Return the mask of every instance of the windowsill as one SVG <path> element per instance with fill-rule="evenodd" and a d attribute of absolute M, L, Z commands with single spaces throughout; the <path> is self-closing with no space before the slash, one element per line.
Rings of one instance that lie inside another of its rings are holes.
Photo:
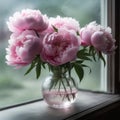
<path fill-rule="evenodd" d="M 80 120 L 93 120 L 93 118 L 98 120 L 99 117 L 102 120 L 103 120 L 103 116 L 102 115 L 107 118 L 108 112 L 120 109 L 120 95 L 107 94 L 103 93 L 90 92 L 84 91 L 80 91 L 78 96 L 79 96 L 77 100 L 73 105 L 73 106 L 68 109 L 60 109 L 58 110 L 48 107 L 44 101 L 34 102 L 36 103 L 31 103 L 24 105 L 23 105 L 16 107 L 11 108 L 0 112 L 0 120 L 78 120 L 80 117 Z M 118 116 L 114 116 L 115 119 Z M 107 120 L 106 118 L 105 120 Z M 109 115 L 110 117 L 110 114 Z"/>

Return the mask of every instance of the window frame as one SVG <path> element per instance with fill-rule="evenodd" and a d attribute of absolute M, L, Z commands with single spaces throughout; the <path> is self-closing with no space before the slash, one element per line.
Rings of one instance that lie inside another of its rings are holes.
<path fill-rule="evenodd" d="M 119 24 L 120 18 L 120 9 L 119 4 L 120 6 L 120 1 L 118 0 L 116 0 L 115 3 L 115 19 L 116 17 L 115 22 L 115 33 L 116 43 L 117 47 L 115 57 L 115 64 L 114 62 L 115 68 L 115 93 L 120 93 L 120 22 Z"/>
<path fill-rule="evenodd" d="M 107 20 L 107 25 L 111 27 L 113 35 L 116 40 L 116 44 L 117 48 L 116 49 L 115 54 L 111 55 L 108 55 L 107 58 L 107 92 L 114 93 L 120 93 L 120 46 L 119 48 L 120 42 L 120 23 L 119 25 L 120 17 L 120 10 L 119 6 L 120 4 L 119 0 L 104 0 L 105 4 L 107 4 L 107 16 L 106 14 Z"/>
<path fill-rule="evenodd" d="M 104 67 L 103 63 L 101 66 L 101 77 L 102 75 L 101 82 L 101 89 L 103 89 L 107 92 L 112 93 L 120 93 L 120 75 L 119 77 L 120 73 L 120 63 L 119 65 L 120 61 L 119 62 L 120 58 L 120 46 L 119 48 L 120 43 L 119 41 L 120 37 L 119 33 L 120 31 L 120 27 L 119 23 L 120 17 L 120 10 L 119 6 L 120 4 L 119 0 L 101 0 L 102 9 L 100 10 L 102 10 L 101 14 L 102 18 L 101 20 L 101 24 L 107 27 L 107 26 L 111 27 L 112 32 L 113 36 L 114 37 L 116 41 L 116 45 L 117 47 L 115 53 L 116 54 L 110 55 L 105 56 L 105 58 L 107 62 L 106 67 Z"/>

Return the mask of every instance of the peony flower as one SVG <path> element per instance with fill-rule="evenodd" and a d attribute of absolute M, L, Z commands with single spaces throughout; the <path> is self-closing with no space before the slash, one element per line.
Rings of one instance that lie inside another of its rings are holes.
<path fill-rule="evenodd" d="M 73 31 L 78 32 L 80 30 L 80 26 L 78 21 L 70 17 L 62 17 L 58 16 L 55 18 L 51 17 L 49 20 L 49 26 L 47 30 L 47 32 L 53 32 L 54 31 L 53 26 L 58 29 L 61 28 L 69 29 L 70 30 L 75 30 Z"/>
<path fill-rule="evenodd" d="M 31 63 L 36 56 L 37 55 L 39 54 L 42 48 L 41 40 L 40 39 L 36 34 L 34 31 L 33 31 L 28 30 L 24 31 L 20 34 L 15 34 L 15 33 L 11 35 L 9 42 L 9 45 L 7 49 L 6 48 L 7 52 L 6 58 L 7 60 L 7 64 L 13 66 L 20 67 L 25 66 Z"/>
<path fill-rule="evenodd" d="M 96 32 L 92 35 L 91 40 L 92 45 L 99 51 L 100 51 L 106 54 L 110 54 L 114 51 L 116 47 L 115 46 L 115 39 L 113 39 L 111 34 L 107 32 L 103 31 L 99 31 L 97 32 Z"/>
<path fill-rule="evenodd" d="M 55 66 L 61 65 L 71 61 L 75 59 L 79 48 L 79 40 L 75 32 L 73 31 L 68 31 L 70 30 L 60 28 L 58 31 L 59 32 L 55 32 L 47 34 L 43 40 L 43 50 L 41 56 L 42 59 L 46 62 L 47 62 L 52 65 Z"/>
<path fill-rule="evenodd" d="M 86 46 L 91 46 L 92 45 L 91 42 L 91 37 L 94 32 L 99 31 L 101 30 L 102 26 L 99 25 L 94 21 L 90 23 L 86 26 L 82 28 L 81 28 L 80 32 L 81 40 L 82 38 L 81 45 Z"/>
<path fill-rule="evenodd" d="M 26 10 L 21 10 L 23 11 L 19 12 L 14 13 L 13 17 L 10 17 L 8 22 L 7 23 L 8 27 L 11 32 L 15 32 L 15 33 L 24 31 L 25 30 L 33 30 L 40 31 L 40 32 L 45 30 L 48 26 L 48 19 L 46 15 L 42 15 L 40 11 L 38 10 L 24 9 Z"/>
<path fill-rule="evenodd" d="M 81 45 L 86 46 L 92 46 L 97 50 L 102 52 L 106 54 L 112 53 L 115 49 L 115 39 L 112 38 L 111 29 L 112 28 L 106 27 L 108 28 L 104 28 L 103 26 L 96 24 L 96 22 L 92 22 L 90 23 L 85 27 L 80 30 L 80 35 L 82 40 L 81 41 Z"/>
<path fill-rule="evenodd" d="M 92 45 L 91 42 L 91 37 L 93 32 L 90 30 L 86 28 L 82 28 L 80 32 L 81 41 L 81 45 L 84 46 L 91 46 Z"/>

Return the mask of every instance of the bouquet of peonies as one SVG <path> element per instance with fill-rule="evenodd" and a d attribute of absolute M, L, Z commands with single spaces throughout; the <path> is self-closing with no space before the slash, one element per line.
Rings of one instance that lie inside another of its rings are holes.
<path fill-rule="evenodd" d="M 6 58 L 6 63 L 11 66 L 15 66 L 15 68 L 19 68 L 24 66 L 31 65 L 25 74 L 28 74 L 34 67 L 36 71 L 36 77 L 39 78 L 41 72 L 41 68 L 46 68 L 47 65 L 50 71 L 55 71 L 58 67 L 70 72 L 74 68 L 80 80 L 84 77 L 84 67 L 88 67 L 89 68 L 84 62 L 89 60 L 90 61 L 96 61 L 97 59 L 101 59 L 105 64 L 104 56 L 103 58 L 103 53 L 105 54 L 109 54 L 113 53 L 116 47 L 115 46 L 115 39 L 113 39 L 113 37 L 111 33 L 111 28 L 108 27 L 106 28 L 98 24 L 94 21 L 81 28 L 78 21 L 72 18 L 68 17 L 60 17 L 62 16 L 52 17 L 48 18 L 47 15 L 44 15 L 38 10 L 25 9 L 20 12 L 16 12 L 12 17 L 10 17 L 8 22 L 7 23 L 9 29 L 12 33 L 9 40 L 9 45 L 7 49 L 6 48 L 7 53 Z"/>

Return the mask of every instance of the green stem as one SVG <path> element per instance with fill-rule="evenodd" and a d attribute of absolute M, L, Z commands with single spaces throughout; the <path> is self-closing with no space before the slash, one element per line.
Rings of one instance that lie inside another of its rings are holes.
<path fill-rule="evenodd" d="M 67 93 L 66 87 L 65 86 L 63 80 L 61 80 L 63 86 L 66 93 Z M 69 99 L 67 100 L 71 101 L 69 97 L 69 95 L 64 95 Z M 64 97 L 63 98 L 64 100 Z"/>
<path fill-rule="evenodd" d="M 61 85 L 61 81 L 59 81 L 58 92 L 58 94 L 59 92 L 61 97 L 60 89 Z"/>

